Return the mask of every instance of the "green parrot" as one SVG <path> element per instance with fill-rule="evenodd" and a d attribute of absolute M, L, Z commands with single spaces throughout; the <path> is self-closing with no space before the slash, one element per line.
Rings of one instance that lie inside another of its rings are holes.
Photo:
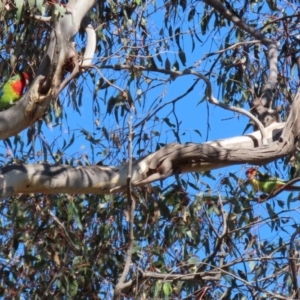
<path fill-rule="evenodd" d="M 286 184 L 287 182 L 275 177 L 271 177 L 270 175 L 261 173 L 255 168 L 250 168 L 246 171 L 246 175 L 248 179 L 254 190 L 254 191 L 258 192 L 268 193 L 269 195 L 272 191 L 273 192 Z M 284 188 L 284 190 L 289 191 L 300 191 L 300 186 L 292 186 L 294 185 Z"/>
<path fill-rule="evenodd" d="M 25 86 L 28 85 L 29 81 L 29 76 L 26 72 L 22 72 L 18 74 L 17 74 L 9 79 L 8 81 L 4 83 L 0 90 L 0 110 L 4 110 L 9 108 L 10 107 L 17 101 L 21 98 Z"/>

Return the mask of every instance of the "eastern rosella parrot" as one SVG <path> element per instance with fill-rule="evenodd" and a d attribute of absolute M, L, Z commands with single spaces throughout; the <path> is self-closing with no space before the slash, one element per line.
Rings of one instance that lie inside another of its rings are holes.
<path fill-rule="evenodd" d="M 0 91 L 0 110 L 4 110 L 7 109 L 20 99 L 22 95 L 24 87 L 29 83 L 29 76 L 26 72 L 22 72 L 18 74 L 17 74 L 9 79 L 1 88 Z"/>
<path fill-rule="evenodd" d="M 272 192 L 273 192 L 286 184 L 289 181 L 284 181 L 280 179 L 275 177 L 271 177 L 270 175 L 261 173 L 255 168 L 250 168 L 246 171 L 246 175 L 248 178 L 249 182 L 252 186 L 254 190 L 254 191 L 258 192 L 257 191 L 270 194 Z M 294 185 L 286 187 L 285 186 L 284 190 L 289 191 L 300 191 L 300 186 L 292 186 Z"/>

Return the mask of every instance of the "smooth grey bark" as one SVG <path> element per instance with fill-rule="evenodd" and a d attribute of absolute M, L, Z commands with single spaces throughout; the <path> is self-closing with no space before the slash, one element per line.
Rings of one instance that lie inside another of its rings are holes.
<path fill-rule="evenodd" d="M 286 144 L 284 139 L 280 138 L 283 128 L 290 123 L 274 123 L 266 128 L 269 146 L 262 146 L 260 130 L 248 135 L 210 142 L 203 144 L 171 144 L 150 155 L 132 163 L 132 185 L 141 185 L 165 178 L 173 174 L 209 170 L 231 165 L 249 162 L 255 164 L 264 163 L 286 155 L 294 147 L 277 147 Z M 107 194 L 127 189 L 128 165 L 124 164 L 116 167 L 102 166 L 89 166 L 73 167 L 65 165 L 35 164 L 17 164 L 4 167 L 0 176 L 0 199 L 21 193 L 47 193 L 51 194 L 62 193 L 76 193 Z"/>

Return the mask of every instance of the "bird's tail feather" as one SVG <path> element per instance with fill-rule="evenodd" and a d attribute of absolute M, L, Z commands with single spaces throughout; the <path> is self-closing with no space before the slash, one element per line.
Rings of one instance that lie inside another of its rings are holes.
<path fill-rule="evenodd" d="M 285 188 L 284 189 L 284 190 L 289 191 L 300 191 L 300 186 L 289 186 Z"/>

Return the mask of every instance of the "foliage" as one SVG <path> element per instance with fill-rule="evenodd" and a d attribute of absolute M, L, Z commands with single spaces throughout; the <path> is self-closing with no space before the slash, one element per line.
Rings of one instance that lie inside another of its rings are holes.
<path fill-rule="evenodd" d="M 118 165 L 128 160 L 128 118 L 133 117 L 133 155 L 137 159 L 159 149 L 170 142 L 206 141 L 197 125 L 190 130 L 183 126 L 186 116 L 181 108 L 189 106 L 191 118 L 205 120 L 205 86 L 196 77 L 174 76 L 171 71 L 195 70 L 205 75 L 213 84 L 214 92 L 224 103 L 248 109 L 260 94 L 268 78 L 269 68 L 266 48 L 259 41 L 227 19 L 205 1 L 154 1 L 130 0 L 98 1 L 88 15 L 97 33 L 97 46 L 93 66 L 72 81 L 51 105 L 46 115 L 24 132 L 2 142 L 1 167 L 16 163 L 38 163 L 43 162 L 76 166 L 93 164 Z M 297 274 L 289 270 L 297 267 L 293 256 L 298 248 L 298 209 L 295 195 L 281 194 L 276 198 L 260 204 L 244 181 L 244 174 L 238 171 L 229 173 L 223 170 L 222 179 L 210 172 L 178 176 L 152 186 L 136 188 L 133 192 L 137 205 L 134 217 L 134 242 L 130 269 L 125 280 L 132 283 L 121 292 L 124 299 L 277 299 L 296 298 L 297 286 Z M 1 203 L 0 248 L 0 293 L 6 299 L 46 299 L 51 296 L 64 299 L 108 299 L 112 297 L 125 264 L 130 244 L 127 195 L 122 193 L 104 196 L 88 195 L 57 195 L 37 194 L 12 196 Z M 2 82 L 18 71 L 25 70 L 34 78 L 47 47 L 52 22 L 64 16 L 67 1 L 14 1 L 0 4 L 0 71 Z M 299 82 L 299 5 L 297 1 L 230 1 L 220 1 L 227 9 L 267 37 L 279 41 L 278 62 L 278 82 L 271 107 L 277 111 L 282 120 L 286 120 Z M 287 159 L 265 167 L 270 172 L 298 177 L 299 173 L 298 152 L 291 163 Z M 79 56 L 84 54 L 86 38 L 83 29 L 76 38 L 76 50 Z M 242 130 L 252 129 L 255 125 L 250 122 Z M 49 17 L 47 23 L 36 16 Z M 213 126 L 214 120 L 208 119 L 209 126 Z"/>

